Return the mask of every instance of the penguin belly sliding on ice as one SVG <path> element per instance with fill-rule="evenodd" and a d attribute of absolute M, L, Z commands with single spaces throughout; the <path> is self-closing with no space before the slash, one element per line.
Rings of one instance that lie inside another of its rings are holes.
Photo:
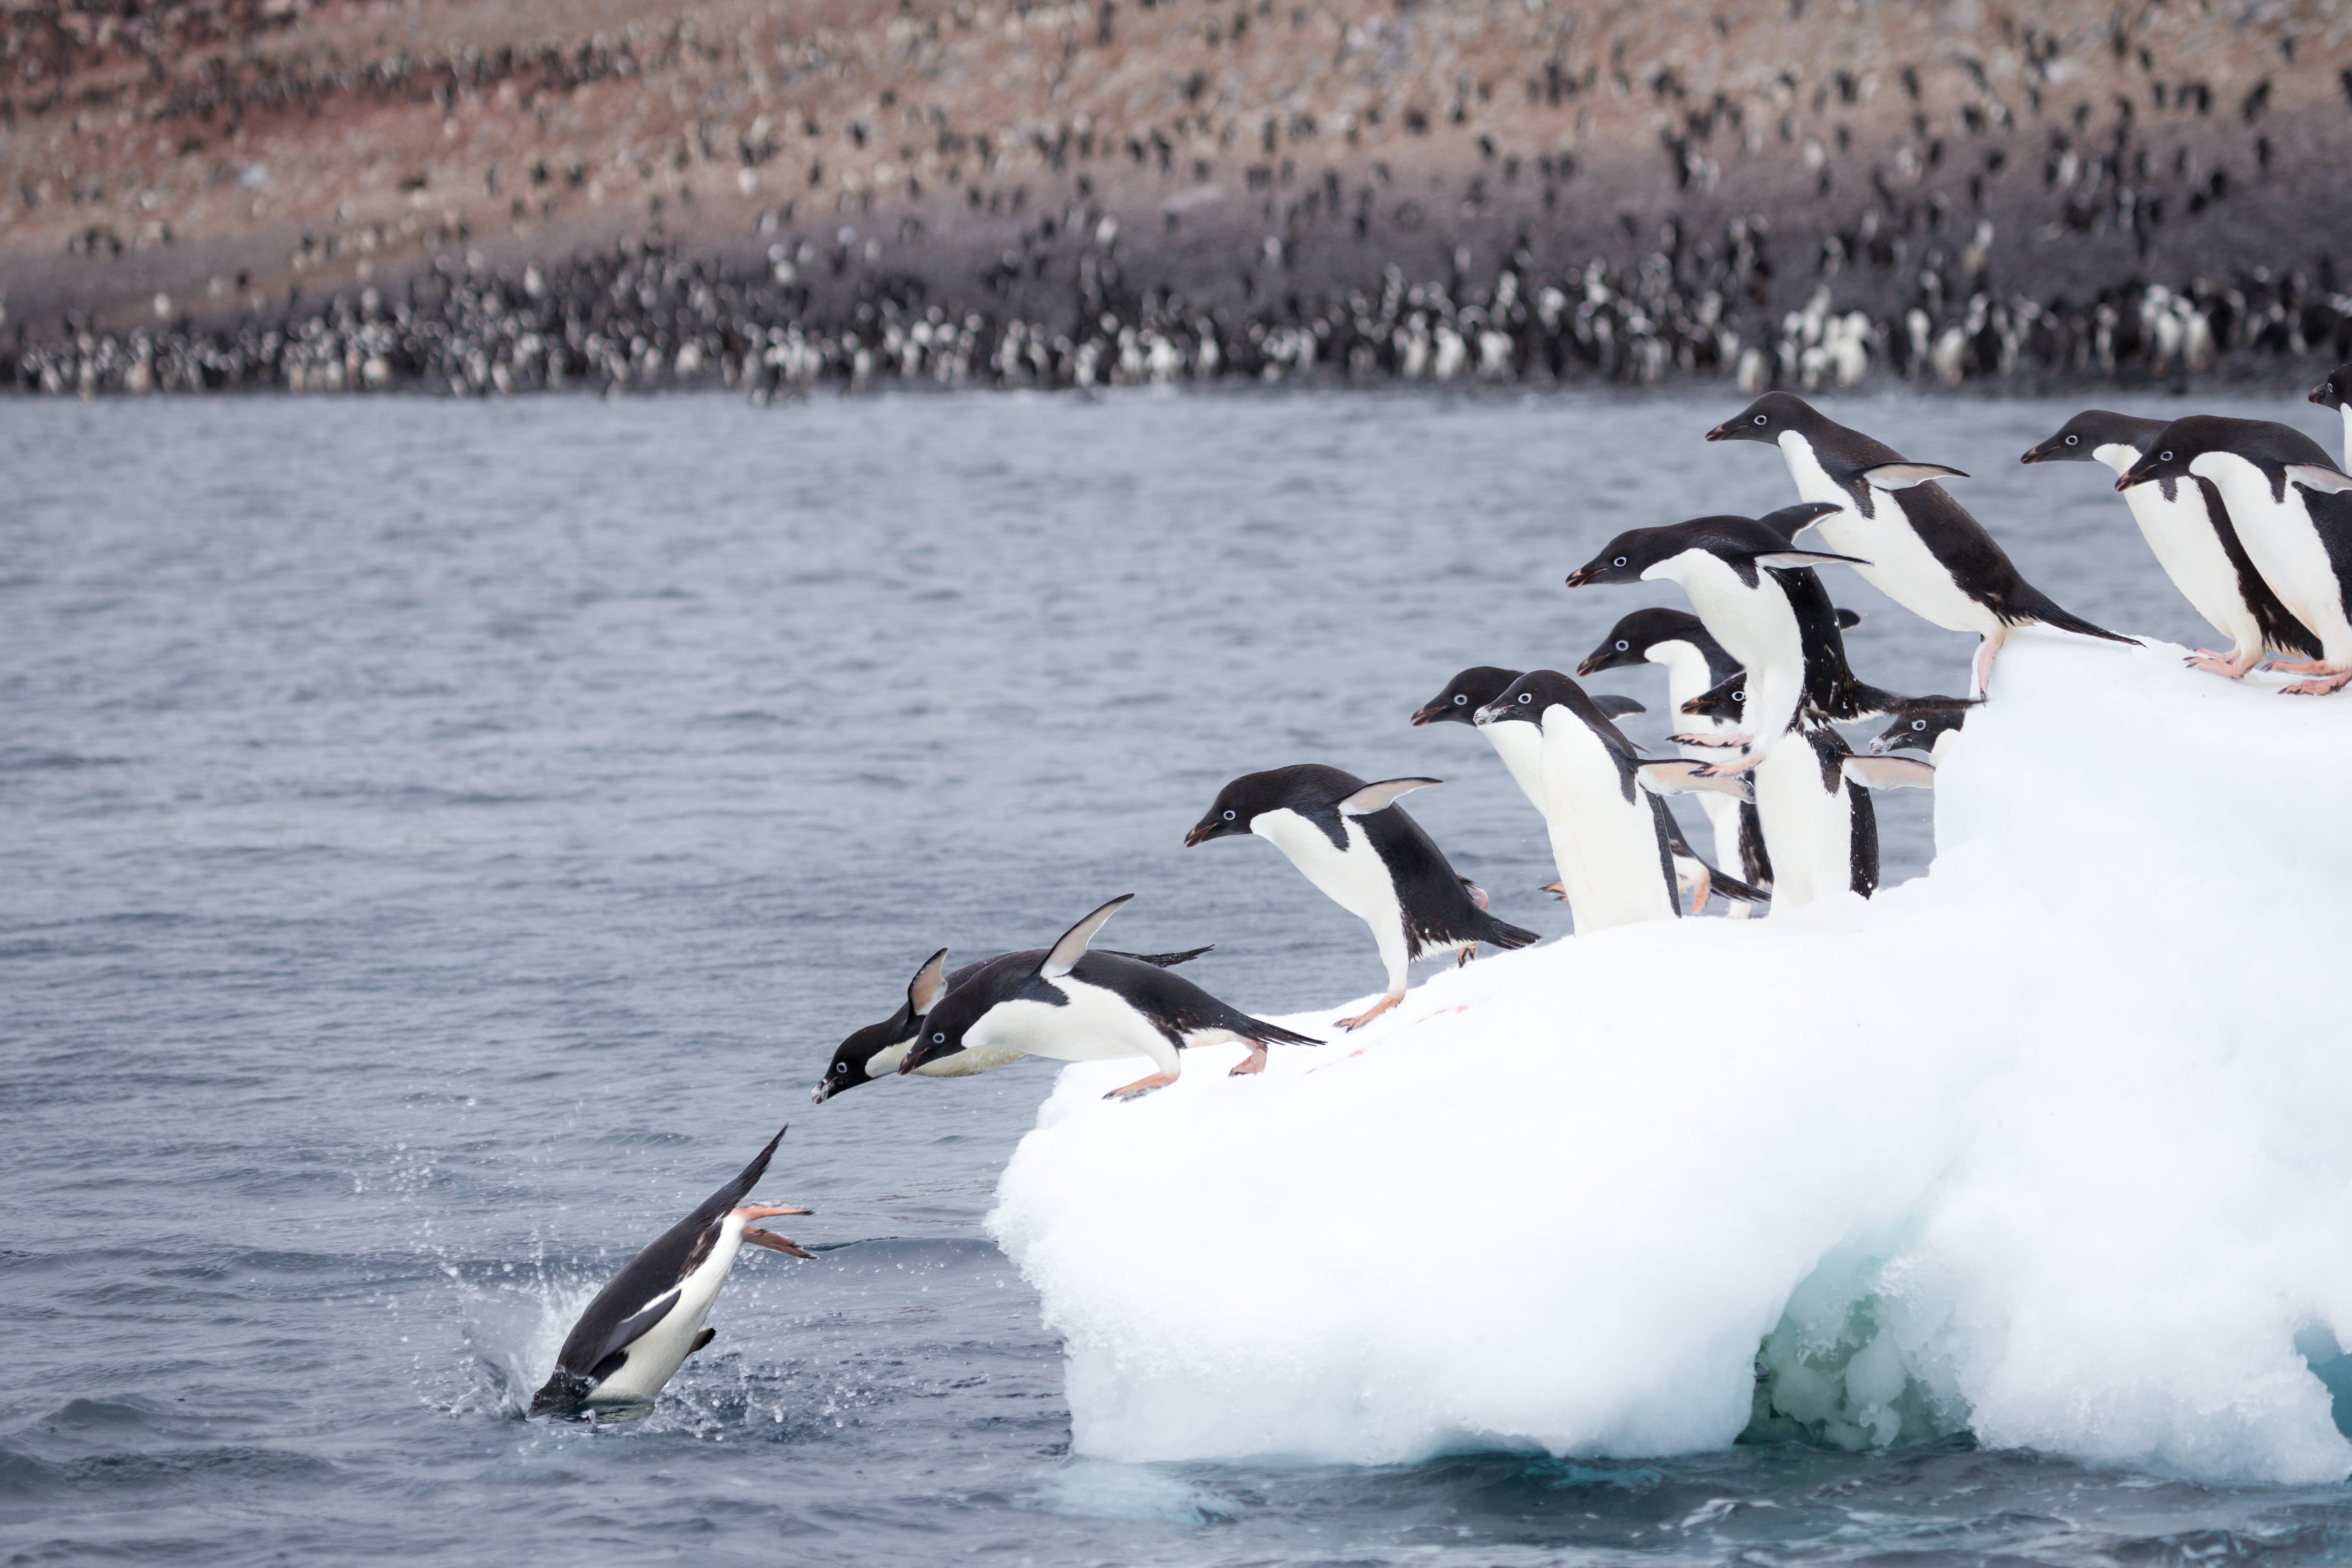
<path fill-rule="evenodd" d="M 636 1256 L 590 1303 L 562 1346 L 553 1373 L 533 1397 L 530 1414 L 582 1415 L 610 1421 L 635 1420 L 651 1412 L 656 1397 L 690 1354 L 709 1344 L 717 1331 L 702 1325 L 743 1243 L 747 1242 L 803 1258 L 811 1256 L 794 1242 L 750 1225 L 755 1219 L 812 1213 L 799 1206 L 748 1203 L 744 1200 L 764 1173 L 783 1132 L 782 1129 L 744 1170 Z"/>
<path fill-rule="evenodd" d="M 1131 1100 L 1177 1080 L 1181 1049 L 1239 1041 L 1251 1050 L 1231 1077 L 1262 1071 L 1268 1043 L 1315 1045 L 1321 1042 L 1245 1015 L 1159 965 L 1118 954 L 1087 951 L 1093 935 L 1135 895 L 1112 900 L 1083 918 L 1040 957 L 1024 952 L 989 961 L 971 978 L 949 990 L 927 1014 L 919 1040 L 898 1067 L 900 1073 L 915 1072 L 963 1050 L 999 1050 L 1070 1062 L 1145 1057 L 1159 1070 L 1106 1095 L 1105 1099 Z"/>
<path fill-rule="evenodd" d="M 2276 668 L 2315 677 L 2282 689 L 2288 694 L 2322 695 L 2352 682 L 2352 478 L 2338 469 L 2317 445 L 2292 427 L 2270 422 L 2191 415 L 2165 426 L 2144 457 L 2116 482 L 2120 491 L 2168 479 L 2206 479 L 2218 488 L 2249 557 L 2287 609 L 2317 637 L 2322 650 L 2317 659 L 2277 662 Z"/>
<path fill-rule="evenodd" d="M 1675 828 L 1654 787 L 1663 779 L 1681 781 L 1705 772 L 1703 764 L 1684 759 L 1646 761 L 1571 679 L 1555 670 L 1528 671 L 1475 717 L 1481 729 L 1524 725 L 1541 742 L 1541 809 L 1550 837 L 1560 888 L 1580 935 L 1648 920 L 1677 918 L 1681 913 L 1674 856 Z M 1745 796 L 1748 791 L 1735 780 L 1709 780 L 1706 785 Z"/>
<path fill-rule="evenodd" d="M 1465 963 L 1479 942 L 1513 950 L 1539 941 L 1538 934 L 1507 923 L 1487 913 L 1484 892 L 1454 872 L 1435 843 L 1395 802 L 1402 794 L 1440 782 L 1430 778 L 1404 778 L 1368 783 L 1337 768 L 1309 763 L 1247 774 L 1231 781 L 1184 838 L 1188 848 L 1221 837 L 1248 834 L 1269 839 L 1320 891 L 1370 927 L 1386 972 L 1387 989 L 1373 1007 L 1334 1026 L 1353 1031 L 1402 1001 L 1412 960 L 1450 952 Z"/>
<path fill-rule="evenodd" d="M 1873 585 L 1925 619 L 1951 630 L 1977 632 L 1981 640 L 1971 671 L 1971 696 L 1982 697 L 2001 643 L 2015 626 L 2040 623 L 2077 634 L 2138 646 L 2135 639 L 2105 630 L 2065 610 L 2028 583 L 1989 532 L 1935 481 L 1966 475 L 1941 465 L 1913 462 L 1858 431 L 1838 425 L 1793 395 L 1775 392 L 1758 398 L 1741 414 L 1707 432 L 1707 440 L 1751 440 L 1778 447 L 1803 500 L 1834 507 L 1815 524 L 1829 550 L 1859 561 L 1856 568 Z"/>
<path fill-rule="evenodd" d="M 2238 679 L 2262 662 L 2269 649 L 2306 660 L 2321 656 L 2320 641 L 2284 605 L 2248 554 L 2214 482 L 2194 477 L 2131 487 L 2122 494 L 2158 565 L 2202 618 L 2231 642 L 2227 653 L 2200 648 L 2186 661 L 2192 667 Z M 2082 461 L 2102 463 L 2120 479 L 2146 456 L 2169 422 L 2090 409 L 2070 419 L 2055 435 L 2022 454 L 2021 462 Z"/>
<path fill-rule="evenodd" d="M 841 1043 L 814 1090 L 813 1100 L 819 1104 L 847 1089 L 898 1073 L 899 1064 L 919 1034 L 924 1018 L 947 991 L 978 975 L 989 961 L 964 965 L 951 973 L 945 972 L 945 948 L 924 962 L 909 984 L 905 1002 L 889 1019 L 856 1030 Z M 998 1049 L 970 1049 L 944 1055 L 918 1070 L 921 1077 L 961 1077 L 990 1070 L 1020 1059 L 1021 1053 Z M 1160 954 L 1117 954 L 1160 967 L 1173 967 L 1211 952 L 1210 946 Z M 1044 949 L 1002 957 L 1034 963 L 1045 957 Z"/>

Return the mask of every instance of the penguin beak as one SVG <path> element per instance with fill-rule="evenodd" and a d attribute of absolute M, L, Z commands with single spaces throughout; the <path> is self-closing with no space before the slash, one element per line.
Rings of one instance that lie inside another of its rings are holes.
<path fill-rule="evenodd" d="M 2019 459 L 2021 464 L 2033 464 L 2045 459 L 2049 454 L 2049 446 L 2045 443 L 2028 449 Z"/>
<path fill-rule="evenodd" d="M 2119 492 L 2126 490 L 2147 481 L 2135 469 L 2118 477 L 2115 483 L 2115 489 Z"/>
<path fill-rule="evenodd" d="M 1482 727 L 1507 718 L 1507 710 L 1498 704 L 1491 704 L 1478 710 L 1473 717 L 1474 724 Z"/>
<path fill-rule="evenodd" d="M 1599 672 L 1601 667 L 1599 662 L 1601 656 L 1598 653 L 1588 655 L 1578 666 L 1574 673 L 1580 678 L 1586 678 Z"/>
<path fill-rule="evenodd" d="M 1598 569 L 1590 565 L 1571 573 L 1566 579 L 1566 584 L 1570 587 L 1580 587 L 1590 582 Z"/>
<path fill-rule="evenodd" d="M 2314 389 L 2307 396 L 2307 401 L 2315 405 L 2326 406 L 2331 405 L 2331 387 L 2324 382 Z"/>
<path fill-rule="evenodd" d="M 1184 838 L 1184 847 L 1188 848 L 1197 847 L 1205 840 L 1209 830 L 1208 825 L 1201 823 L 1188 831 Z M 1415 723 L 1421 722 L 1420 717 L 1416 715 Z"/>
<path fill-rule="evenodd" d="M 1709 430 L 1704 438 L 1711 443 L 1732 437 L 1738 434 L 1740 427 L 1737 420 L 1725 422 Z"/>
<path fill-rule="evenodd" d="M 1412 716 L 1410 721 L 1412 726 L 1421 727 L 1433 721 L 1445 711 L 1447 705 L 1442 702 L 1432 702 L 1416 710 Z M 1191 841 L 1188 836 L 1188 846 Z"/>

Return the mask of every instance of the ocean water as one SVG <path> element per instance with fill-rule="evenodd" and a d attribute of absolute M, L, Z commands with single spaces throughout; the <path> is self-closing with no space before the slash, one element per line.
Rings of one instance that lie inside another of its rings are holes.
<path fill-rule="evenodd" d="M 1618 529 L 1790 500 L 1774 453 L 1699 441 L 1738 401 L 1721 395 L 1293 394 L 880 396 L 756 409 L 729 398 L 6 403 L 0 424 L 0 1096 L 12 1134 L 0 1251 L 0 1551 L 9 1562 L 361 1560 L 1349 1564 L 1790 1561 L 2131 1563 L 2352 1561 L 2352 1490 L 2214 1487 L 1955 1444 L 1860 1456 L 1769 1442 L 1647 1461 L 1465 1452 L 1409 1466 L 1116 1465 L 1072 1454 L 1058 1345 L 983 1226 L 996 1176 L 1052 1079 L 1041 1062 L 969 1080 L 882 1082 L 812 1108 L 807 1092 L 840 1037 L 891 1010 L 919 960 L 1042 943 L 1108 896 L 1138 892 L 1104 940 L 1133 950 L 1217 943 L 1190 975 L 1260 1015 L 1338 1005 L 1379 986 L 1370 939 L 1262 844 L 1180 845 L 1225 778 L 1297 760 L 1448 780 L 1408 805 L 1513 922 L 1564 932 L 1540 825 L 1475 733 L 1404 719 L 1465 664 L 1571 667 L 1621 613 L 1675 591 L 1566 590 L 1559 580 Z M 782 1223 L 817 1259 L 746 1255 L 711 1316 L 719 1333 L 643 1424 L 603 1431 L 519 1418 L 573 1315 L 614 1269 L 791 1122 L 762 1194 L 819 1211 Z M 1874 395 L 1832 407 L 1903 450 L 1979 475 L 1959 490 L 2043 589 L 2101 624 L 2195 642 L 2203 629 L 2153 564 L 2102 468 L 2015 464 L 2079 405 Z M 1832 577 L 1864 678 L 1913 693 L 1961 689 L 1971 639 L 1926 626 L 1847 574 Z M 1927 795 L 1880 795 L 1887 879 L 1917 874 L 1932 853 Z M 2198 405 L 2334 431 L 2288 394 Z M 1661 670 L 1596 679 L 1651 704 L 1637 738 L 1666 733 Z"/>

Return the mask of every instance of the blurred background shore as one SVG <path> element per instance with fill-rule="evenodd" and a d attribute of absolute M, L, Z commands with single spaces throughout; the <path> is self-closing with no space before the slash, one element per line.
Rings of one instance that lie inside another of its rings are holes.
<path fill-rule="evenodd" d="M 1260 377 L 1661 381 L 1695 375 L 1801 387 L 1865 379 L 2174 382 L 2195 374 L 2263 375 L 2352 354 L 2352 303 L 2334 254 L 2347 223 L 2334 187 L 2352 149 L 2352 7 L 2340 4 L 1872 4 L 1801 0 L 1569 5 L 1558 0 L 1107 0 L 1073 4 L 726 0 L 661 9 L 633 0 L 221 0 L 215 5 L 110 1 L 0 12 L 0 335 L 7 383 L 58 394 L 282 384 L 300 390 L 730 384 L 761 395 L 826 380 L 1056 384 Z"/>

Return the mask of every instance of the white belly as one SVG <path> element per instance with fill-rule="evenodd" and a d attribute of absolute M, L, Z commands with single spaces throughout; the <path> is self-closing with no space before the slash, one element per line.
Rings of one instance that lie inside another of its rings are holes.
<path fill-rule="evenodd" d="M 2331 664 L 2352 659 L 2352 623 L 2347 623 L 2340 584 L 2324 545 L 2297 500 L 2297 492 L 2290 480 L 2285 501 L 2273 500 L 2269 479 L 2253 464 L 2231 453 L 2208 453 L 2192 459 L 2191 470 L 2216 482 L 2251 562 L 2282 603 L 2321 639 L 2323 659 Z"/>
<path fill-rule="evenodd" d="M 1721 721 L 1685 714 L 1682 705 L 1713 689 L 1705 656 L 1687 642 L 1677 640 L 1653 646 L 1648 658 L 1667 669 L 1671 724 L 1674 733 L 1724 732 L 1737 727 Z M 1712 832 L 1716 866 L 1738 875 L 1741 867 L 1738 846 L 1739 802 L 1728 796 L 1705 791 L 1696 796 Z M 1677 749 L 1683 756 L 1711 763 L 1723 759 L 1721 749 L 1685 745 Z"/>
<path fill-rule="evenodd" d="M 1139 1057 L 1150 1058 L 1165 1073 L 1179 1071 L 1176 1047 L 1133 1006 L 1113 991 L 1066 976 L 1047 983 L 1067 998 L 1066 1005 L 1024 1000 L 999 1003 L 966 1033 L 967 1047 L 1007 1051 L 1067 1061 L 1083 1061 Z"/>
<path fill-rule="evenodd" d="M 1390 872 L 1359 823 L 1343 816 L 1340 821 L 1349 844 L 1344 850 L 1337 847 L 1314 822 L 1286 808 L 1260 814 L 1253 822 L 1252 831 L 1274 843 L 1310 882 L 1339 906 L 1363 920 L 1371 931 L 1383 961 L 1391 991 L 1402 989 L 1407 973 L 1409 951 L 1402 910 Z"/>
<path fill-rule="evenodd" d="M 634 1419 L 649 1412 L 656 1396 L 684 1363 L 740 1248 L 744 1220 L 730 1214 L 709 1255 L 680 1286 L 677 1301 L 659 1321 L 627 1347 L 624 1366 L 595 1387 L 583 1403 L 608 1419 Z"/>
<path fill-rule="evenodd" d="M 2175 500 L 2166 500 L 2160 484 L 2140 484 L 2123 492 L 2133 516 L 2159 566 L 2200 616 L 2238 649 L 2259 650 L 2263 645 L 2262 632 L 2239 587 L 2236 572 L 2208 514 L 2201 487 L 2184 479 L 2174 484 Z M 2124 461 L 2111 464 L 2120 476 L 2137 457 L 2132 448 L 2114 445 L 2098 450 L 2123 453 Z"/>
<path fill-rule="evenodd" d="M 928 1063 L 914 1069 L 913 1076 L 940 1078 L 969 1076 L 994 1069 L 1022 1058 L 1023 1052 L 993 1047 L 979 1047 L 968 1046 L 965 1049 L 946 1058 Z"/>
<path fill-rule="evenodd" d="M 1637 787 L 1631 802 L 1625 798 L 1618 768 L 1605 743 L 1577 716 L 1563 707 L 1549 709 L 1543 721 L 1543 806 L 1556 865 L 1579 935 L 1640 921 L 1675 918 L 1674 893 L 1664 873 L 1649 798 Z"/>
<path fill-rule="evenodd" d="M 1749 588 L 1728 564 L 1706 552 L 1691 551 L 1651 570 L 1680 583 L 1707 631 L 1745 668 L 1741 726 L 1759 748 L 1771 745 L 1793 720 L 1803 691 L 1803 647 L 1801 629 L 1786 595 L 1778 584 L 1759 576 L 1758 586 Z"/>
<path fill-rule="evenodd" d="M 1760 828 L 1773 871 L 1773 910 L 1793 908 L 1851 889 L 1853 824 L 1842 778 L 1833 789 L 1823 789 L 1822 771 L 1812 747 L 1798 735 L 1769 755 L 1752 773 Z"/>
<path fill-rule="evenodd" d="M 1538 812 L 1542 812 L 1542 740 L 1537 727 L 1520 721 L 1492 722 L 1480 728 L 1520 789 Z"/>
<path fill-rule="evenodd" d="M 1864 519 L 1855 507 L 1853 496 L 1821 468 L 1807 443 L 1790 432 L 1779 442 L 1802 500 L 1836 504 L 1843 510 L 1826 516 L 1814 526 L 1827 549 L 1873 563 L 1854 569 L 1872 585 L 1928 621 L 1944 628 L 1989 636 L 2001 628 L 1990 611 L 1968 596 L 1906 521 L 1898 494 L 1882 491 L 1873 493 L 1874 517 Z"/>

